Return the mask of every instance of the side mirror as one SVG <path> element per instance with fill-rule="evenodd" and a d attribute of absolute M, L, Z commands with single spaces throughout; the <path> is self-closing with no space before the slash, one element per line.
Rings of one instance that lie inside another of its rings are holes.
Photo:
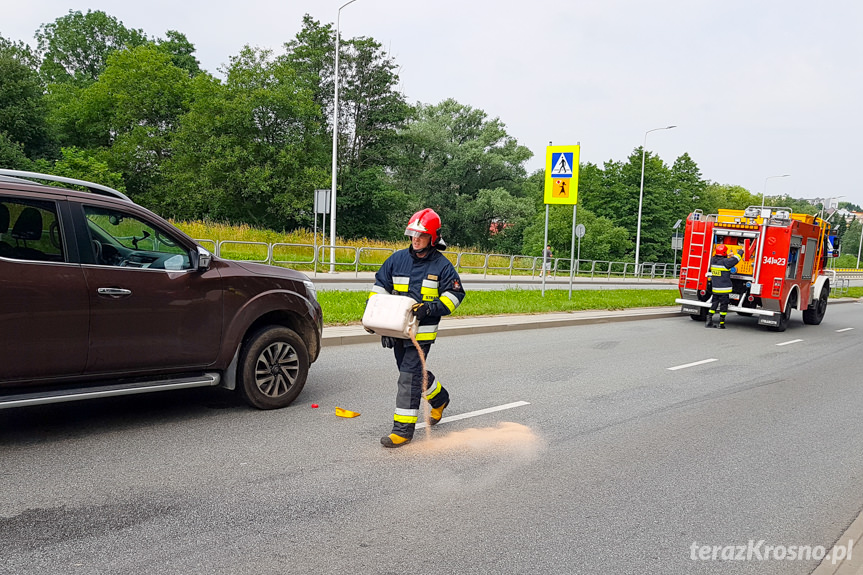
<path fill-rule="evenodd" d="M 207 250 L 200 246 L 197 246 L 196 256 L 197 262 L 195 266 L 197 270 L 204 271 L 209 268 L 211 262 L 212 256 Z"/>

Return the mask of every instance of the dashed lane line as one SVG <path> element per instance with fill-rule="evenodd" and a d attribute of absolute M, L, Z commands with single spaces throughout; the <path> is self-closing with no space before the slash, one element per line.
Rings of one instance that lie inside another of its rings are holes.
<path fill-rule="evenodd" d="M 442 418 L 438 425 L 445 423 L 478 416 L 522 406 L 529 405 L 531 403 L 524 401 L 519 401 L 497 406 L 483 409 L 461 414 L 445 417 Z M 426 426 L 427 425 L 423 422 L 416 425 L 417 430 Z"/>
<path fill-rule="evenodd" d="M 719 361 L 715 358 L 711 358 L 695 362 L 677 366 L 667 368 L 668 370 L 673 371 L 683 369 L 700 365 L 712 362 Z"/>
<path fill-rule="evenodd" d="M 787 341 L 785 342 L 777 343 L 776 346 L 784 346 L 804 341 L 801 339 L 795 339 L 793 340 Z"/>

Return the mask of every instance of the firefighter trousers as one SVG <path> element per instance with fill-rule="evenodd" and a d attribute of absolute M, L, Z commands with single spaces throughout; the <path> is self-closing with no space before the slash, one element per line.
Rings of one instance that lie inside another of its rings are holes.
<path fill-rule="evenodd" d="M 710 313 L 711 320 L 718 308 L 720 315 L 720 325 L 724 325 L 730 299 L 730 293 L 716 293 L 714 292 L 712 296 L 713 300 L 709 313 Z"/>
<path fill-rule="evenodd" d="M 394 354 L 399 371 L 398 386 L 392 433 L 407 438 L 412 438 L 419 415 L 422 392 L 423 369 L 421 360 L 416 348 L 411 340 L 397 339 L 394 348 Z M 432 408 L 440 407 L 449 402 L 449 396 L 447 391 L 435 377 L 431 371 L 427 370 L 427 387 L 425 397 Z M 431 342 L 419 344 L 427 360 L 431 347 Z"/>

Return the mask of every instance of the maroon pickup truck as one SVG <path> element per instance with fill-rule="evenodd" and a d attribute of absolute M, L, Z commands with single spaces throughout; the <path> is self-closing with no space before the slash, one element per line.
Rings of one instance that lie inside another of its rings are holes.
<path fill-rule="evenodd" d="M 302 273 L 284 268 L 217 258 L 181 231 L 116 190 L 93 183 L 42 174 L 0 169 L 0 331 L 0 409 L 65 401 L 213 385 L 238 390 L 249 404 L 262 410 L 288 406 L 301 393 L 311 363 L 317 359 L 321 347 L 322 315 L 313 283 Z M 48 186 L 31 180 L 52 182 Z"/>

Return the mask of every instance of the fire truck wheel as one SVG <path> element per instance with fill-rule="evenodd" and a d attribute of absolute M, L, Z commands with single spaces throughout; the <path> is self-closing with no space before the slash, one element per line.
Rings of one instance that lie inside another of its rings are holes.
<path fill-rule="evenodd" d="M 708 308 L 701 307 L 699 313 L 695 314 L 689 314 L 692 320 L 701 322 L 705 322 L 707 316 Z"/>
<path fill-rule="evenodd" d="M 822 321 L 826 312 L 830 289 L 829 284 L 825 284 L 822 288 L 819 298 L 814 302 L 807 309 L 803 311 L 803 320 L 805 324 L 812 325 L 819 325 Z"/>
<path fill-rule="evenodd" d="M 796 305 L 796 292 L 793 292 L 786 303 L 785 311 L 780 314 L 778 326 L 773 326 L 768 328 L 770 331 L 783 332 L 787 329 L 789 323 L 792 310 Z"/>

